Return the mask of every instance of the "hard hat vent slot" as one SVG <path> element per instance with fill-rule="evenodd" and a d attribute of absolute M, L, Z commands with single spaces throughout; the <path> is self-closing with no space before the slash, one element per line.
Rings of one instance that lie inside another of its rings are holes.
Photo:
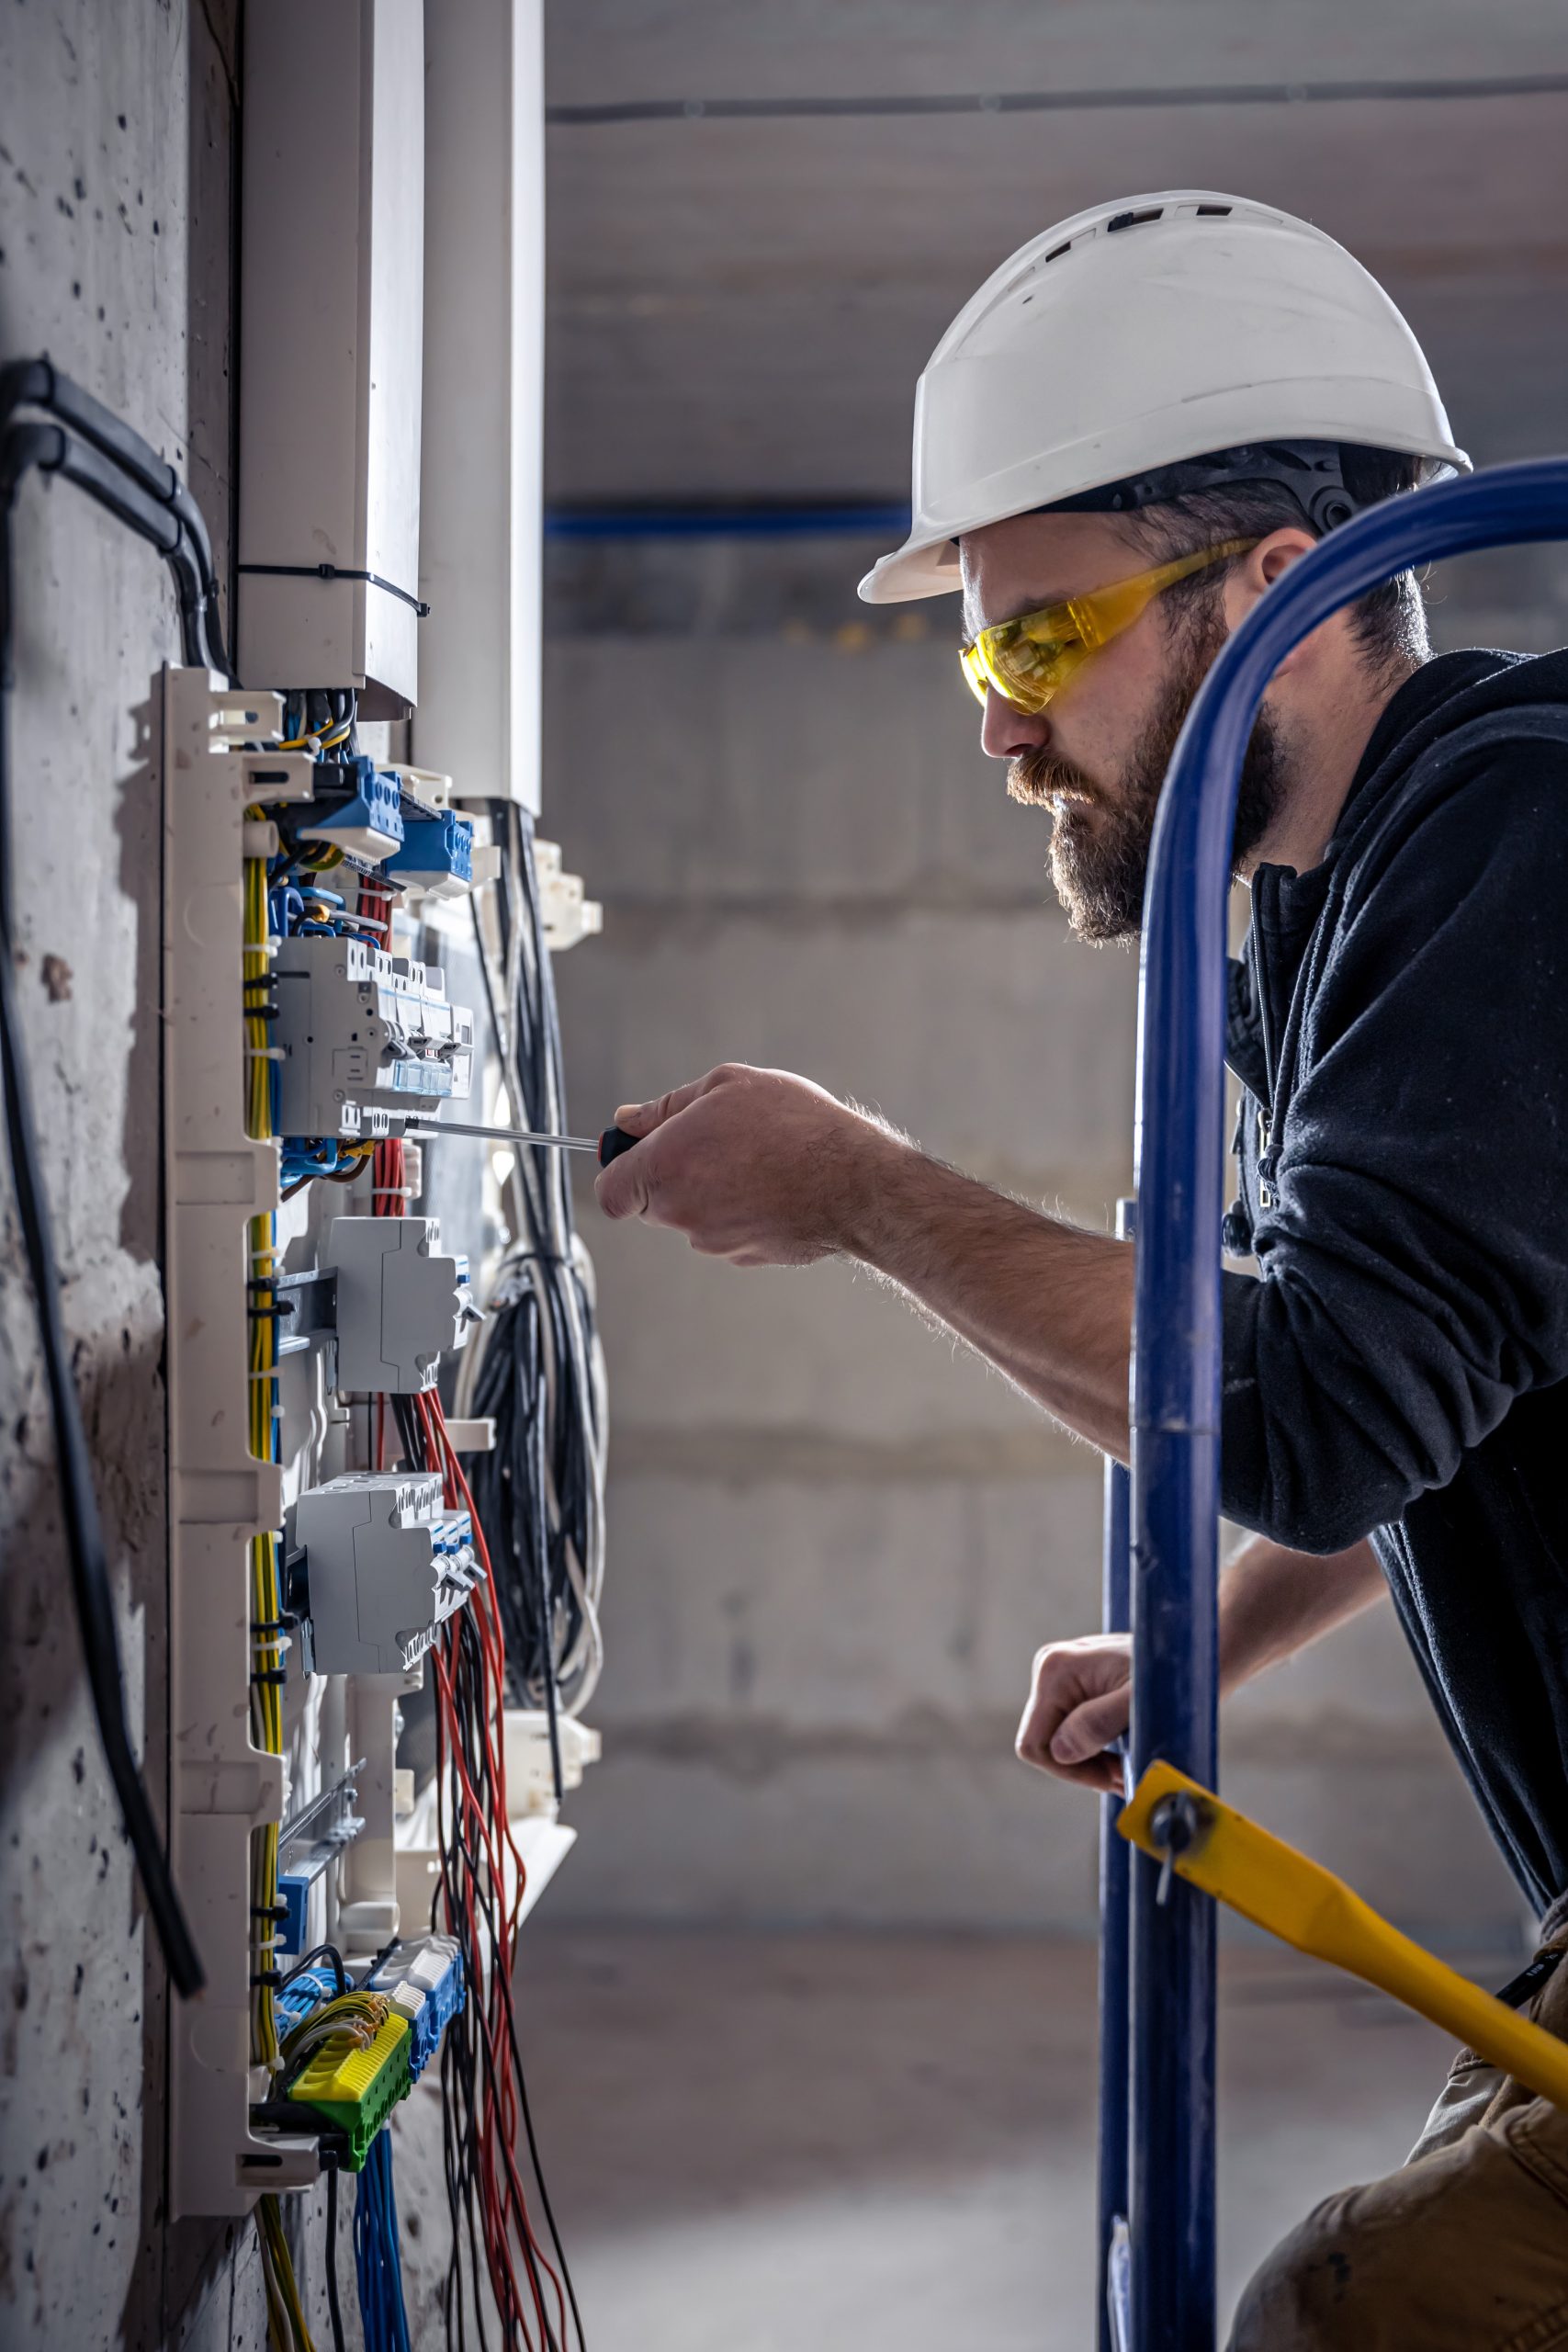
<path fill-rule="evenodd" d="M 1069 239 L 1052 249 L 1043 255 L 1043 262 L 1048 264 L 1071 250 L 1073 241 Z"/>
<path fill-rule="evenodd" d="M 1137 225 L 1159 220 L 1163 214 L 1164 207 L 1156 207 L 1138 210 L 1128 210 L 1113 216 L 1106 224 L 1107 233 L 1111 233 Z"/>
<path fill-rule="evenodd" d="M 1196 217 L 1229 217 L 1233 208 L 1228 205 L 1201 204 L 1196 207 Z"/>

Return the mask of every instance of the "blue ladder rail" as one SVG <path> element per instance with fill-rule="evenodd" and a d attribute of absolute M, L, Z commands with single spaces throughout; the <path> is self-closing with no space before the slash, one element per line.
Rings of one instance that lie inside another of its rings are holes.
<path fill-rule="evenodd" d="M 1219 654 L 1190 710 L 1168 771 L 1153 841 L 1141 955 L 1136 1147 L 1138 1218 L 1131 1407 L 1131 1619 L 1134 1640 L 1132 1760 L 1134 1779 L 1156 1758 L 1216 1787 L 1216 1601 L 1221 1375 L 1221 1275 L 1218 1231 L 1222 1186 L 1226 913 L 1237 779 L 1253 721 L 1274 671 L 1292 648 L 1338 608 L 1411 565 L 1506 545 L 1568 538 L 1568 458 L 1513 464 L 1391 500 L 1337 529 L 1280 577 Z M 1178 1876 L 1156 1904 L 1157 1870 L 1146 1855 L 1132 1854 L 1124 1878 L 1102 1863 L 1102 2041 L 1100 2174 L 1101 2211 L 1100 2352 L 1213 2352 L 1216 2324 L 1214 2252 L 1214 1921 L 1212 1903 Z M 1130 2220 L 1130 2336 L 1119 2343 L 1111 2224 L 1119 2213 Z M 1111 1555 L 1118 1488 L 1108 1478 L 1107 1589 L 1113 1604 Z"/>

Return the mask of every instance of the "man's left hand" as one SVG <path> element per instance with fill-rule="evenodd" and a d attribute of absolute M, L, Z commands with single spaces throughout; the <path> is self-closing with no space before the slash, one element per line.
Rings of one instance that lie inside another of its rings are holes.
<path fill-rule="evenodd" d="M 641 1139 L 598 1175 L 595 1193 L 609 1218 L 637 1216 L 685 1232 L 694 1250 L 746 1266 L 805 1264 L 852 1246 L 879 1155 L 904 1148 L 888 1131 L 807 1080 L 781 1071 L 728 1063 L 653 1102 L 618 1107 L 615 1124 Z"/>

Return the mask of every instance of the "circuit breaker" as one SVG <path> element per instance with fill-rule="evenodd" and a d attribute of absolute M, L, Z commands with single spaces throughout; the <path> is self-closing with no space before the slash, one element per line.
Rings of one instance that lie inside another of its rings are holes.
<path fill-rule="evenodd" d="M 390 1113 L 412 1114 L 468 1097 L 471 1079 L 475 1023 L 470 1009 L 449 1003 L 441 969 L 384 950 L 362 938 L 303 934 L 280 939 L 274 962 L 277 1007 L 275 1043 L 278 1055 L 278 1120 L 284 1135 L 331 1138 L 386 1135 Z"/>
<path fill-rule="evenodd" d="M 291 1515 L 296 1545 L 304 1553 L 308 1598 L 309 1670 L 321 1674 L 384 1674 L 407 1670 L 429 1650 L 438 1627 L 465 1603 L 479 1577 L 468 1512 L 446 1509 L 440 1477 L 432 1473 L 349 1473 L 301 1494 Z"/>
<path fill-rule="evenodd" d="M 441 1251 L 439 1220 L 422 1216 L 344 1216 L 333 1221 L 326 1246 L 336 1274 L 337 1386 L 346 1392 L 414 1395 L 435 1387 L 442 1352 L 464 1347 L 476 1317 L 467 1257 Z"/>

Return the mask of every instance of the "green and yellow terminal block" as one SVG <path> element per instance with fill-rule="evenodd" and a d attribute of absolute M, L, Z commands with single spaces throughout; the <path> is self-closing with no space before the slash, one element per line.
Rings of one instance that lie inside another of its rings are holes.
<path fill-rule="evenodd" d="M 288 2090 L 288 2101 L 311 2108 L 345 2136 L 348 2152 L 343 2162 L 344 2170 L 360 2172 L 372 2141 L 411 2087 L 409 2023 L 402 2016 L 389 2015 L 367 2044 L 359 2044 L 349 2030 L 329 2036 L 312 2053 L 307 2064 Z"/>
<path fill-rule="evenodd" d="M 1121 1835 L 1179 1876 L 1292 1946 L 1369 1982 L 1444 2029 L 1539 2095 L 1568 2109 L 1568 2044 L 1484 1992 L 1398 1931 L 1337 1877 L 1168 1764 L 1156 1761 L 1146 1769 L 1116 1822 Z"/>

